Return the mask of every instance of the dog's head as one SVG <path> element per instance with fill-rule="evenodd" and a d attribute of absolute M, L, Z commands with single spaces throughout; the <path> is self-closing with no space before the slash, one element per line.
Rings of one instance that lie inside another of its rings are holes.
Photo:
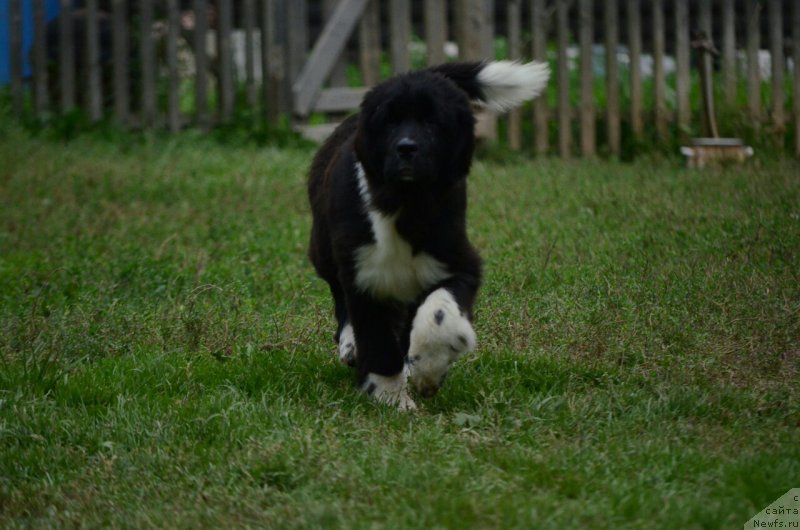
<path fill-rule="evenodd" d="M 357 155 L 364 167 L 371 186 L 396 190 L 416 190 L 435 187 L 444 188 L 467 175 L 474 148 L 474 118 L 467 97 L 455 84 L 439 74 L 423 71 L 408 74 L 391 79 L 377 86 L 367 94 L 362 104 L 356 141 Z"/>

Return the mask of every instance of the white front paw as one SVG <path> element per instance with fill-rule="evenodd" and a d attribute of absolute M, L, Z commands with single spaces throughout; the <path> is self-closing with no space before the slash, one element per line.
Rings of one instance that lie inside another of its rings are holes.
<path fill-rule="evenodd" d="M 369 373 L 365 381 L 362 386 L 362 390 L 373 398 L 382 403 L 395 406 L 402 411 L 407 411 L 416 410 L 416 405 L 408 393 L 407 384 L 407 373 L 405 370 L 393 376 L 384 376 L 377 374 Z"/>
<path fill-rule="evenodd" d="M 443 288 L 433 292 L 418 309 L 412 325 L 408 358 L 411 381 L 424 397 L 431 396 L 436 393 L 443 383 L 450 365 L 463 354 L 473 350 L 476 345 L 476 335 L 470 322 L 462 314 L 458 304 L 450 292 Z"/>
<path fill-rule="evenodd" d="M 355 366 L 357 353 L 356 345 L 353 326 L 349 323 L 341 330 L 338 347 L 338 355 L 340 362 L 349 366 Z"/>

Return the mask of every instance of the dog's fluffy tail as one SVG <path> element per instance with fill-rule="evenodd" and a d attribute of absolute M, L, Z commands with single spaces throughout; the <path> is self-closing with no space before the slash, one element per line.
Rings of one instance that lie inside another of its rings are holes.
<path fill-rule="evenodd" d="M 550 76 L 548 63 L 536 62 L 523 63 L 511 61 L 492 61 L 476 63 L 449 63 L 431 68 L 431 71 L 444 75 L 466 92 L 471 99 L 497 112 L 504 112 L 519 106 L 525 101 L 533 99 L 542 93 Z"/>

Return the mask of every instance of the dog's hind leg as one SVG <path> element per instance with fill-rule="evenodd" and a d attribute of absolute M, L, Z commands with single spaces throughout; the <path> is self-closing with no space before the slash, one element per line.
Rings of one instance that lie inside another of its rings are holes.
<path fill-rule="evenodd" d="M 328 283 L 334 300 L 334 307 L 337 324 L 337 330 L 334 338 L 337 344 L 337 352 L 339 360 L 344 364 L 352 367 L 356 366 L 357 351 L 355 338 L 352 325 L 349 320 L 344 293 L 337 279 Z"/>

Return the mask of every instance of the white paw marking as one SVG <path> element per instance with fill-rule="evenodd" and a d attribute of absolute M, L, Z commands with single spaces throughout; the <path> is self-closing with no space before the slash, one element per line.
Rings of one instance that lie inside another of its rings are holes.
<path fill-rule="evenodd" d="M 341 330 L 338 347 L 338 355 L 340 362 L 349 366 L 354 366 L 356 362 L 357 351 L 353 327 L 349 323 Z"/>
<path fill-rule="evenodd" d="M 476 335 L 470 322 L 462 316 L 459 306 L 451 293 L 442 287 L 431 293 L 419 308 L 413 321 L 408 355 L 409 373 L 411 381 L 424 397 L 433 395 L 443 383 L 451 364 L 462 355 L 473 350 L 476 345 Z"/>
<path fill-rule="evenodd" d="M 407 411 L 416 410 L 416 405 L 409 395 L 407 387 L 407 380 L 408 374 L 406 369 L 393 376 L 385 376 L 369 373 L 361 389 L 373 398 L 382 403 L 395 406 L 402 411 Z"/>

